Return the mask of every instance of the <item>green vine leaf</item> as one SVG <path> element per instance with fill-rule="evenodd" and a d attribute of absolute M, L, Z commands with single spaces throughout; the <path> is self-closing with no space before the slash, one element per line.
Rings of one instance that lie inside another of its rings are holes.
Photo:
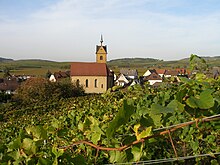
<path fill-rule="evenodd" d="M 197 103 L 197 99 L 195 97 L 189 96 L 191 97 L 186 100 L 187 105 L 191 107 L 192 108 L 197 108 L 198 107 Z"/>
<path fill-rule="evenodd" d="M 184 110 L 184 104 L 182 104 L 178 101 L 176 100 L 172 100 L 167 106 L 167 107 L 172 109 L 177 112 L 183 112 Z"/>
<path fill-rule="evenodd" d="M 124 100 L 122 108 L 121 108 L 116 116 L 112 122 L 110 123 L 108 128 L 107 129 L 106 134 L 108 139 L 109 139 L 113 136 L 115 132 L 121 125 L 126 124 L 130 117 L 135 111 L 134 110 L 134 106 L 130 104 L 127 103 L 127 100 Z"/>
<path fill-rule="evenodd" d="M 13 141 L 8 144 L 8 148 L 11 149 L 19 149 L 22 143 L 21 144 L 21 140 L 19 136 L 18 138 L 17 138 Z"/>
<path fill-rule="evenodd" d="M 26 154 L 31 155 L 36 154 L 37 150 L 37 147 L 35 143 L 32 139 L 26 138 L 23 140 L 22 147 L 24 150 Z"/>
<path fill-rule="evenodd" d="M 61 125 L 59 121 L 60 120 L 58 120 L 55 118 L 54 118 L 51 123 L 52 127 L 54 127 L 56 129 L 60 128 L 60 124 Z"/>
<path fill-rule="evenodd" d="M 26 130 L 28 134 L 32 134 L 33 138 L 34 141 L 47 139 L 47 132 L 43 127 L 39 125 L 40 126 L 32 126 L 26 127 Z"/>
<path fill-rule="evenodd" d="M 140 140 L 141 139 L 149 136 L 152 135 L 152 126 L 148 127 L 139 133 L 139 128 L 142 126 L 140 124 L 136 124 L 134 127 L 134 129 L 137 140 Z"/>
<path fill-rule="evenodd" d="M 7 155 L 13 158 L 16 162 L 15 165 L 17 163 L 18 164 L 21 162 L 19 161 L 22 157 L 19 150 L 16 150 L 11 152 Z"/>
<path fill-rule="evenodd" d="M 142 144 L 138 144 L 138 145 L 133 146 L 131 150 L 131 152 L 133 155 L 133 161 L 139 161 L 141 158 L 143 154 L 143 145 Z"/>
<path fill-rule="evenodd" d="M 162 105 L 158 104 L 155 103 L 151 105 L 151 113 L 155 115 L 161 114 L 162 112 L 162 114 L 173 113 L 174 111 L 172 108 L 168 107 L 160 106 Z"/>
<path fill-rule="evenodd" d="M 43 158 L 39 158 L 37 165 L 52 165 L 52 163 L 49 159 Z"/>
<path fill-rule="evenodd" d="M 115 162 L 119 163 L 124 162 L 127 160 L 126 152 L 125 151 L 119 152 L 121 151 L 111 151 L 109 152 L 110 156 L 110 162 L 113 163 L 117 163 Z"/>
<path fill-rule="evenodd" d="M 156 115 L 151 113 L 150 116 L 151 117 L 153 121 L 155 126 L 160 127 L 162 124 L 161 119 L 162 121 L 162 114 L 156 114 Z"/>
<path fill-rule="evenodd" d="M 208 89 L 204 91 L 200 94 L 200 99 L 198 101 L 198 105 L 200 109 L 208 109 L 214 106 L 214 100 L 211 94 L 212 94 L 213 90 Z"/>
<path fill-rule="evenodd" d="M 202 92 L 201 93 L 198 97 L 198 98 L 192 96 L 186 100 L 187 105 L 191 107 L 192 108 L 208 109 L 214 106 L 214 99 L 211 94 L 212 94 L 213 90 L 208 89 Z"/>

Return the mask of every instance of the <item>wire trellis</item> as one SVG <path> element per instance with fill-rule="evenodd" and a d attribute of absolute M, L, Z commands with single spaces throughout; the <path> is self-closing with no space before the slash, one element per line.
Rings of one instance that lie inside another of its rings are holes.
<path fill-rule="evenodd" d="M 167 158 L 163 159 L 151 160 L 144 161 L 134 162 L 121 163 L 105 164 L 106 165 L 126 165 L 130 164 L 135 165 L 141 165 L 154 164 L 165 163 L 178 161 L 190 159 L 195 158 L 209 156 L 213 157 L 217 155 L 220 155 L 220 152 L 216 152 L 218 153 L 204 154 L 197 155 L 191 156 L 182 157 L 174 158 Z"/>

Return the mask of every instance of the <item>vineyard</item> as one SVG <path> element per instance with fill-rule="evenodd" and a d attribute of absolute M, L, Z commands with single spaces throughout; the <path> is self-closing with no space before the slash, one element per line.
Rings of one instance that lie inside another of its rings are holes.
<path fill-rule="evenodd" d="M 90 95 L 64 99 L 57 101 L 47 100 L 26 106 L 13 103 L 2 104 L 0 114 L 0 164 L 36 164 L 40 165 L 73 164 L 152 164 L 171 164 L 210 164 L 214 165 L 220 163 L 220 79 L 216 80 L 212 79 L 204 79 L 190 80 L 183 77 L 181 84 L 164 84 L 157 88 L 152 88 L 147 85 L 143 86 L 135 86 L 129 87 L 125 90 L 112 89 L 101 95 Z"/>

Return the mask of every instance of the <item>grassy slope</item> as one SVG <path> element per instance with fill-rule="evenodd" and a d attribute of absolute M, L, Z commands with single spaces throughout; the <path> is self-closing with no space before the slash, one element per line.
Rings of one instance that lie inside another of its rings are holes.
<path fill-rule="evenodd" d="M 179 68 L 189 68 L 189 58 L 175 61 L 164 61 L 155 59 L 143 58 L 144 59 L 138 58 L 125 58 L 127 59 L 122 59 L 112 60 L 108 62 L 108 66 L 117 74 L 119 73 L 120 68 L 127 67 L 131 68 L 135 69 L 134 68 L 138 70 L 139 75 L 143 75 L 146 70 L 150 68 L 162 68 L 166 69 Z M 210 67 L 216 66 L 220 66 L 220 56 L 216 57 L 206 57 L 205 59 Z"/>
<path fill-rule="evenodd" d="M 42 60 L 16 60 L 18 61 L 2 62 L 0 64 L 0 70 L 2 70 L 6 67 L 10 69 L 10 73 L 12 74 L 19 75 L 27 74 L 29 75 L 44 76 L 49 69 L 51 72 L 60 71 L 69 70 L 70 66 L 70 62 L 58 62 Z M 0 77 L 2 77 L 3 73 L 0 73 Z"/>
<path fill-rule="evenodd" d="M 58 62 L 43 60 L 16 60 L 18 61 L 14 61 L 0 62 L 0 70 L 2 70 L 6 67 L 8 67 L 9 68 L 11 73 L 17 75 L 27 74 L 29 75 L 44 76 L 49 69 L 51 72 L 69 70 L 70 68 L 70 62 Z M 126 67 L 138 69 L 139 75 L 141 75 L 149 68 L 188 68 L 189 66 L 189 59 L 184 59 L 176 61 L 164 61 L 156 59 L 146 58 L 127 58 L 123 59 L 119 59 L 108 61 L 108 65 L 117 75 L 119 72 L 120 68 Z M 210 58 L 205 58 L 209 66 L 220 66 L 220 57 L 208 57 Z M 0 77 L 2 77 L 4 73 L 0 72 Z"/>

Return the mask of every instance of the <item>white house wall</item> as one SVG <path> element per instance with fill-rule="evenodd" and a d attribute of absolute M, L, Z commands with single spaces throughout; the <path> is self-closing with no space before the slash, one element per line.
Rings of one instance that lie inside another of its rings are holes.
<path fill-rule="evenodd" d="M 143 76 L 146 77 L 150 75 L 151 75 L 151 73 L 148 69 L 144 74 Z"/>
<path fill-rule="evenodd" d="M 157 82 L 162 82 L 162 80 L 148 80 L 149 84 L 152 85 L 156 83 Z"/>

